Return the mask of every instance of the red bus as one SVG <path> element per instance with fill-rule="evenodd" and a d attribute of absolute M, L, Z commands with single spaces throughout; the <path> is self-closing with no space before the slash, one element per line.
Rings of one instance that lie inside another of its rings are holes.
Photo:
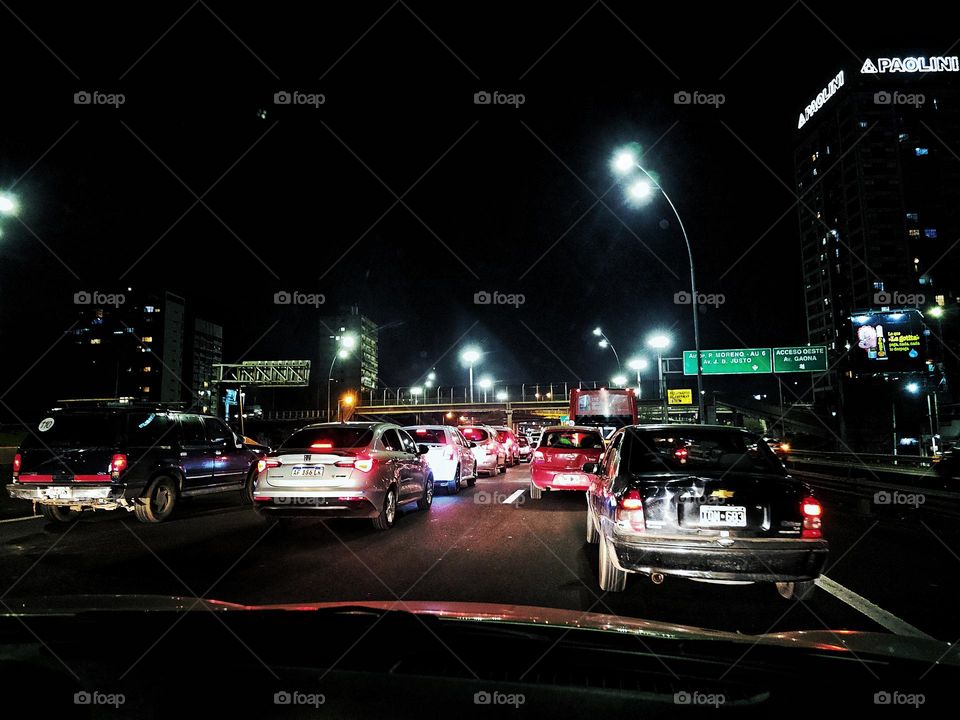
<path fill-rule="evenodd" d="M 637 403 L 634 389 L 603 389 L 574 389 L 570 391 L 569 419 L 576 426 L 619 427 L 638 423 Z"/>

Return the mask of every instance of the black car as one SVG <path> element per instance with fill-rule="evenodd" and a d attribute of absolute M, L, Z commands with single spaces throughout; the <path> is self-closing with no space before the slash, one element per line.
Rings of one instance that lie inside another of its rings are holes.
<path fill-rule="evenodd" d="M 243 441 L 222 420 L 211 416 L 176 410 L 164 405 L 133 405 L 125 403 L 99 402 L 52 409 L 29 431 L 13 461 L 13 482 L 6 486 L 11 497 L 35 502 L 48 520 L 70 522 L 84 509 L 102 510 L 127 509 L 143 522 L 160 522 L 170 517 L 179 498 L 211 493 L 239 492 L 244 501 L 252 502 L 252 483 L 256 475 L 256 464 L 264 451 Z"/>
<path fill-rule="evenodd" d="M 805 484 L 789 475 L 763 439 L 742 429 L 693 425 L 636 425 L 615 432 L 600 464 L 585 464 L 584 471 L 594 474 L 587 495 L 586 541 L 600 544 L 599 583 L 604 591 L 623 591 L 629 573 L 644 573 L 658 584 L 671 575 L 709 582 L 775 582 L 782 597 L 802 598 L 809 594 L 824 565 L 829 548 L 822 536 L 822 507 Z"/>

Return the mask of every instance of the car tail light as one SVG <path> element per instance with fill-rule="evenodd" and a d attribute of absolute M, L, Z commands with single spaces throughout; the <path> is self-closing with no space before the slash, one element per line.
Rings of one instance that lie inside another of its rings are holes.
<path fill-rule="evenodd" d="M 22 464 L 21 453 L 16 453 L 14 457 L 12 467 L 14 473 L 18 473 L 20 470 Z"/>
<path fill-rule="evenodd" d="M 261 473 L 267 469 L 281 466 L 279 460 L 275 459 L 261 459 L 258 461 L 257 468 L 258 472 Z"/>
<path fill-rule="evenodd" d="M 617 526 L 624 529 L 641 532 L 646 530 L 645 523 L 642 498 L 638 490 L 634 488 L 629 490 L 619 501 L 616 513 L 616 518 Z"/>
<path fill-rule="evenodd" d="M 311 449 L 333 449 L 333 443 L 327 442 L 320 442 L 311 444 Z"/>
<path fill-rule="evenodd" d="M 421 428 L 415 431 L 417 435 L 425 435 L 428 433 L 427 429 Z"/>
<path fill-rule="evenodd" d="M 822 538 L 822 506 L 816 498 L 811 497 L 807 497 L 802 500 L 801 507 L 803 518 L 803 526 L 801 537 L 806 538 Z"/>
<path fill-rule="evenodd" d="M 545 458 L 544 453 L 538 450 L 533 453 L 533 461 L 535 462 L 540 461 L 542 462 Z"/>
<path fill-rule="evenodd" d="M 264 496 L 254 496 L 254 500 L 256 501 L 263 502 L 272 502 L 273 498 L 272 497 Z"/>
<path fill-rule="evenodd" d="M 118 453 L 113 455 L 110 464 L 110 473 L 116 475 L 127 468 L 127 458 L 126 454 Z"/>
<path fill-rule="evenodd" d="M 363 456 L 351 459 L 338 461 L 334 464 L 338 467 L 353 468 L 365 473 L 371 471 L 375 464 L 375 460 L 372 458 Z"/>
<path fill-rule="evenodd" d="M 688 448 L 678 448 L 674 453 L 674 457 L 682 464 L 683 464 L 687 461 L 689 454 Z"/>

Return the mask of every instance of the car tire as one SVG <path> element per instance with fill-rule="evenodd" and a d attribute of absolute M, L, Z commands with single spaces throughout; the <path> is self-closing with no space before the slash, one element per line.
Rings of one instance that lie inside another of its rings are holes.
<path fill-rule="evenodd" d="M 452 494 L 459 494 L 461 490 L 463 482 L 461 474 L 461 467 L 459 464 L 456 468 L 454 476 L 454 482 L 448 491 Z"/>
<path fill-rule="evenodd" d="M 429 476 L 425 485 L 423 496 L 418 500 L 417 505 L 418 509 L 422 511 L 429 511 L 432 505 L 434 489 L 434 481 L 432 476 Z"/>
<path fill-rule="evenodd" d="M 627 579 L 627 573 L 616 566 L 610 557 L 609 552 L 608 542 L 605 538 L 601 537 L 599 542 L 600 546 L 599 559 L 599 587 L 605 592 L 621 592 L 625 590 Z"/>
<path fill-rule="evenodd" d="M 241 499 L 241 504 L 246 505 L 252 505 L 254 501 L 253 496 L 254 485 L 258 475 L 256 468 L 254 467 L 248 475 L 246 479 L 240 495 Z"/>
<path fill-rule="evenodd" d="M 536 500 L 540 500 L 542 496 L 542 489 L 537 486 L 531 482 L 530 487 L 530 493 L 531 499 Z"/>
<path fill-rule="evenodd" d="M 775 583 L 776 588 L 781 597 L 790 600 L 802 601 L 810 598 L 815 588 L 815 581 L 809 579 L 808 581 L 788 582 L 779 582 Z"/>
<path fill-rule="evenodd" d="M 391 486 L 388 490 L 384 498 L 384 503 L 378 516 L 372 519 L 372 523 L 375 529 L 382 531 L 392 528 L 395 522 L 397 509 L 397 501 L 396 488 Z"/>
<path fill-rule="evenodd" d="M 502 465 L 498 467 L 498 472 L 501 474 L 505 474 L 507 471 L 506 456 Z"/>
<path fill-rule="evenodd" d="M 75 521 L 80 517 L 80 512 L 67 507 L 54 505 L 42 504 L 40 507 L 41 515 L 48 521 L 58 523 L 70 523 Z"/>
<path fill-rule="evenodd" d="M 137 499 L 134 509 L 135 515 L 140 522 L 149 523 L 159 523 L 168 519 L 173 512 L 177 502 L 177 485 L 171 477 L 161 476 L 151 482 L 143 496 Z"/>
<path fill-rule="evenodd" d="M 597 544 L 599 540 L 599 533 L 593 520 L 589 507 L 586 511 L 586 542 L 589 544 Z"/>

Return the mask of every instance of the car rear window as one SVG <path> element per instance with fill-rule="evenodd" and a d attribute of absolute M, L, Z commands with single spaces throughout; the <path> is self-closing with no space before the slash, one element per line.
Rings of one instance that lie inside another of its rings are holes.
<path fill-rule="evenodd" d="M 426 444 L 447 445 L 447 440 L 446 433 L 443 429 L 429 428 L 407 428 L 407 430 L 412 436 L 417 443 Z"/>
<path fill-rule="evenodd" d="M 579 431 L 572 430 L 568 431 L 554 431 L 544 434 L 540 447 L 552 448 L 603 449 L 604 445 L 602 436 L 598 432 L 590 431 Z"/>
<path fill-rule="evenodd" d="M 517 441 L 519 446 L 527 446 L 528 444 L 528 440 L 524 437 L 520 437 Z"/>
<path fill-rule="evenodd" d="M 621 462 L 626 464 L 628 473 L 707 473 L 712 472 L 725 473 L 730 471 L 775 473 L 782 476 L 786 472 L 768 445 L 759 438 L 746 433 L 695 429 L 671 431 L 629 431 L 623 450 Z"/>
<path fill-rule="evenodd" d="M 127 440 L 129 445 L 134 446 L 173 445 L 177 439 L 176 426 L 171 420 L 169 416 L 163 413 L 139 412 L 127 414 Z"/>
<path fill-rule="evenodd" d="M 122 427 L 121 418 L 118 413 L 100 412 L 69 412 L 65 413 L 51 413 L 29 428 L 30 432 L 24 439 L 22 448 L 63 447 L 114 447 L 120 444 Z"/>
<path fill-rule="evenodd" d="M 509 439 L 511 435 L 509 431 L 497 431 L 497 440 L 500 442 L 505 442 Z"/>
<path fill-rule="evenodd" d="M 314 450 L 335 449 L 347 449 L 365 447 L 371 444 L 373 436 L 371 428 L 331 427 L 329 428 L 305 428 L 294 433 L 281 445 L 281 449 L 310 449 Z"/>
<path fill-rule="evenodd" d="M 477 442 L 484 442 L 489 438 L 489 434 L 486 430 L 479 428 L 463 428 L 462 431 L 463 435 L 470 441 Z"/>

